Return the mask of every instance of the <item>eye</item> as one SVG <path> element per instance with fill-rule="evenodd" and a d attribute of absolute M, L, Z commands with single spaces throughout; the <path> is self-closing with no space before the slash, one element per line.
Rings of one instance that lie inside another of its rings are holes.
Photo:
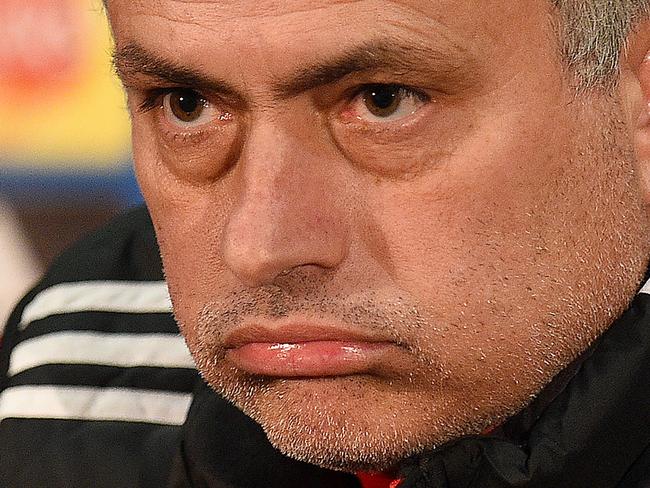
<path fill-rule="evenodd" d="M 162 102 L 162 106 L 166 117 L 172 124 L 184 128 L 191 128 L 200 126 L 216 118 L 224 116 L 204 97 L 199 93 L 190 89 L 177 89 L 171 91 L 164 95 Z"/>
<path fill-rule="evenodd" d="M 387 84 L 372 84 L 364 87 L 355 98 L 352 103 L 355 114 L 359 118 L 373 122 L 387 122 L 401 119 L 410 115 L 417 111 L 422 105 L 428 101 L 428 97 L 421 93 L 401 85 Z"/>

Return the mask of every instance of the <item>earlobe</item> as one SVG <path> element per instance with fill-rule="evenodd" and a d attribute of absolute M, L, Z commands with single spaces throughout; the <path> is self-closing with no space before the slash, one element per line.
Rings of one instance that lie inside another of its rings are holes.
<path fill-rule="evenodd" d="M 619 88 L 625 114 L 630 132 L 633 136 L 637 165 L 636 169 L 646 205 L 650 210 L 650 23 L 644 21 L 630 37 L 627 48 L 623 56 L 620 83 Z"/>

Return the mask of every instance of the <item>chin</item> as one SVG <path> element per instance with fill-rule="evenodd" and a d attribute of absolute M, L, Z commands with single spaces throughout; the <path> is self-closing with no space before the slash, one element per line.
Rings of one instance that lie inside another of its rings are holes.
<path fill-rule="evenodd" d="M 291 458 L 330 469 L 349 472 L 390 470 L 406 458 L 441 445 L 461 435 L 480 432 L 485 426 L 485 422 L 475 424 L 470 420 L 448 415 L 443 406 L 447 402 L 421 398 L 414 392 L 392 391 L 390 386 L 370 377 L 361 376 L 299 379 L 240 378 L 233 382 L 235 378 L 221 375 L 213 381 L 209 381 L 212 387 L 260 425 L 275 448 Z"/>

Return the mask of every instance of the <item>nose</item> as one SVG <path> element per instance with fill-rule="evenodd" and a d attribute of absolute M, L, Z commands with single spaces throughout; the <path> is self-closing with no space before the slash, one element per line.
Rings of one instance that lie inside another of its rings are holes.
<path fill-rule="evenodd" d="M 252 129 L 243 148 L 235 170 L 236 202 L 226 222 L 222 239 L 222 254 L 225 265 L 246 286 L 254 287 L 274 283 L 277 277 L 305 266 L 313 276 L 314 271 L 323 273 L 340 265 L 345 258 L 348 238 L 345 214 L 345 186 L 334 165 L 330 165 L 323 154 L 313 143 L 300 138 L 297 130 L 283 130 L 271 122 Z"/>

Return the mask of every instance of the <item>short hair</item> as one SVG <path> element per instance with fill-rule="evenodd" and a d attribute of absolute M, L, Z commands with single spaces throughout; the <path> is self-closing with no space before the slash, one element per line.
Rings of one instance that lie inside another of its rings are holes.
<path fill-rule="evenodd" d="M 633 30 L 650 12 L 650 0 L 552 0 L 559 11 L 560 21 L 558 27 L 562 56 L 570 73 L 576 80 L 577 87 L 581 89 L 602 88 L 611 89 L 616 86 L 619 76 L 621 55 L 625 52 L 626 41 Z"/>

